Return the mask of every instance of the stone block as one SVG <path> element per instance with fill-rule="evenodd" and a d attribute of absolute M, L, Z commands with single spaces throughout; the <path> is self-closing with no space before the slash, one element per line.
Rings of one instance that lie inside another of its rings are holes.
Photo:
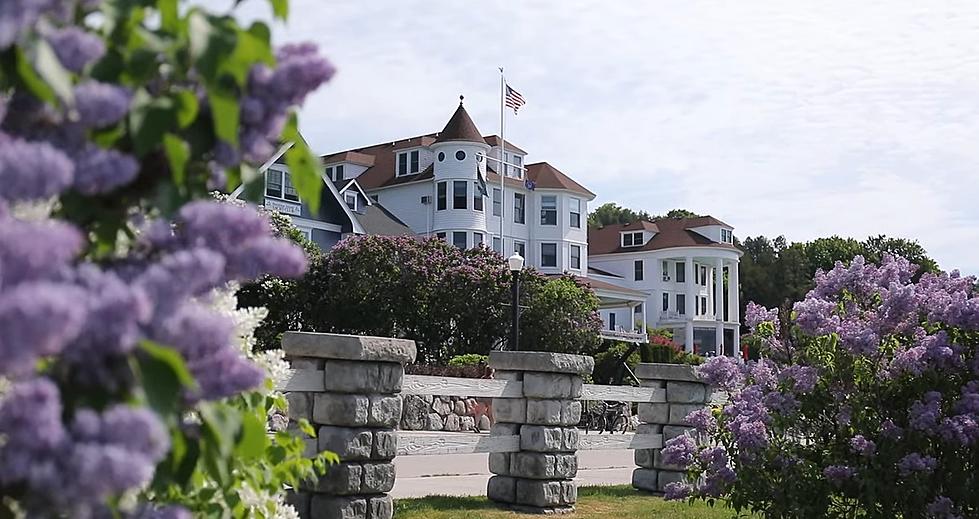
<path fill-rule="evenodd" d="M 459 432 L 461 429 L 461 421 L 459 416 L 455 414 L 450 414 L 446 417 L 444 425 L 443 430 L 451 432 Z"/>
<path fill-rule="evenodd" d="M 663 459 L 662 450 L 660 449 L 655 449 L 653 456 L 653 468 L 664 470 L 679 472 L 684 472 L 685 468 L 681 466 L 665 463 Z"/>
<path fill-rule="evenodd" d="M 704 404 L 670 404 L 669 421 L 668 423 L 672 425 L 687 425 L 685 419 L 687 415 L 694 411 L 704 408 Z"/>
<path fill-rule="evenodd" d="M 516 398 L 494 398 L 492 402 L 493 412 L 496 422 L 521 423 L 526 423 L 527 417 L 527 400 Z"/>
<path fill-rule="evenodd" d="M 634 452 L 634 458 L 636 465 L 642 468 L 650 469 L 655 468 L 655 452 L 660 449 L 636 449 Z"/>
<path fill-rule="evenodd" d="M 493 374 L 493 378 L 497 380 L 518 381 L 522 381 L 524 374 L 522 371 L 495 370 Z"/>
<path fill-rule="evenodd" d="M 429 413 L 426 418 L 426 425 L 425 430 L 434 431 L 441 431 L 444 426 L 444 423 L 441 416 L 436 413 Z"/>
<path fill-rule="evenodd" d="M 469 416 L 462 416 L 460 419 L 460 431 L 475 431 L 477 430 L 475 421 L 473 417 Z"/>
<path fill-rule="evenodd" d="M 579 424 L 581 413 L 581 402 L 574 400 L 546 400 L 528 399 L 526 406 L 526 423 L 536 425 L 555 425 L 572 426 Z"/>
<path fill-rule="evenodd" d="M 467 414 L 466 404 L 464 400 L 458 400 L 453 403 L 452 412 L 457 415 L 464 416 Z"/>
<path fill-rule="evenodd" d="M 288 405 L 288 417 L 293 420 L 298 420 L 302 419 L 311 420 L 311 394 L 303 392 L 290 392 L 285 394 Z"/>
<path fill-rule="evenodd" d="M 644 363 L 639 363 L 633 371 L 640 380 L 664 380 L 696 382 L 700 381 L 693 366 L 678 364 Z"/>
<path fill-rule="evenodd" d="M 369 411 L 367 419 L 367 425 L 373 427 L 380 427 L 395 428 L 399 422 L 402 414 L 402 400 L 400 396 L 395 396 L 371 395 L 369 398 Z"/>
<path fill-rule="evenodd" d="M 487 415 L 481 415 L 477 427 L 481 431 L 488 431 L 491 429 L 492 425 Z"/>
<path fill-rule="evenodd" d="M 350 426 L 362 426 L 368 424 L 368 410 L 370 406 L 370 402 L 367 396 L 335 393 L 316 393 L 313 399 L 313 422 L 325 425 Z"/>
<path fill-rule="evenodd" d="M 419 395 L 402 395 L 403 407 L 401 422 L 401 428 L 405 430 L 424 430 L 427 424 L 427 416 L 429 412 L 431 401 L 427 401 L 425 396 Z"/>
<path fill-rule="evenodd" d="M 676 437 L 684 434 L 689 431 L 693 431 L 693 428 L 684 426 L 674 425 L 667 425 L 662 428 L 663 440 L 664 445 L 668 441 Z"/>
<path fill-rule="evenodd" d="M 318 438 L 303 438 L 305 448 L 304 449 L 303 456 L 307 458 L 312 458 L 318 455 L 320 451 L 318 447 Z"/>
<path fill-rule="evenodd" d="M 360 463 L 343 462 L 342 463 L 331 465 L 326 474 L 320 476 L 316 488 L 317 492 L 333 495 L 352 495 L 361 494 L 362 481 L 363 477 L 363 468 Z"/>
<path fill-rule="evenodd" d="M 668 484 L 676 482 L 685 482 L 685 472 L 679 471 L 658 470 L 658 483 L 660 491 L 665 491 L 665 488 Z"/>
<path fill-rule="evenodd" d="M 443 418 L 447 417 L 452 411 L 452 404 L 437 398 L 431 405 L 431 409 L 438 414 Z"/>
<path fill-rule="evenodd" d="M 490 453 L 488 459 L 489 471 L 493 474 L 507 476 L 511 475 L 510 472 L 510 461 L 511 453 Z"/>
<path fill-rule="evenodd" d="M 525 397 L 531 398 L 554 399 L 574 399 L 581 397 L 582 385 L 582 378 L 576 375 L 535 372 L 526 372 L 523 379 L 523 392 Z"/>
<path fill-rule="evenodd" d="M 413 340 L 379 337 L 288 331 L 283 334 L 282 347 L 288 357 L 307 357 L 333 359 L 399 363 L 403 365 L 413 363 L 416 357 L 416 348 Z"/>
<path fill-rule="evenodd" d="M 701 383 L 691 382 L 668 381 L 667 386 L 667 401 L 671 403 L 705 403 L 707 400 L 707 386 Z"/>
<path fill-rule="evenodd" d="M 511 455 L 510 464 L 510 474 L 517 477 L 532 479 L 570 479 L 576 476 L 577 470 L 577 458 L 575 454 L 555 454 L 528 452 L 516 452 Z"/>
<path fill-rule="evenodd" d="M 393 488 L 395 480 L 395 467 L 393 463 L 389 462 L 383 462 L 379 463 L 364 463 L 362 466 L 362 472 L 363 476 L 361 489 L 361 493 L 368 494 L 389 492 Z"/>
<path fill-rule="evenodd" d="M 577 486 L 571 481 L 545 481 L 539 480 L 517 479 L 516 484 L 516 500 L 518 504 L 543 508 L 573 505 L 576 501 L 577 495 Z"/>
<path fill-rule="evenodd" d="M 391 496 L 387 495 L 383 495 L 381 496 L 372 496 L 368 498 L 368 519 L 393 519 L 393 500 Z"/>
<path fill-rule="evenodd" d="M 373 441 L 372 446 L 371 459 L 376 460 L 389 460 L 396 457 L 397 449 L 397 434 L 395 431 L 375 430 L 373 434 Z"/>
<path fill-rule="evenodd" d="M 516 502 L 516 484 L 517 480 L 515 478 L 497 475 L 490 478 L 487 485 L 487 498 L 492 501 L 511 504 Z"/>
<path fill-rule="evenodd" d="M 287 358 L 291 368 L 295 370 L 322 370 L 324 365 L 324 359 L 305 357 L 297 357 L 293 358 Z"/>
<path fill-rule="evenodd" d="M 525 425 L 520 428 L 520 447 L 521 451 L 544 452 L 573 452 L 577 450 L 579 439 L 578 429 L 571 427 L 550 427 L 535 425 Z"/>
<path fill-rule="evenodd" d="M 299 517 L 304 518 L 310 517 L 310 506 L 311 494 L 307 492 L 289 490 L 285 494 L 285 503 L 291 505 L 298 513 Z"/>
<path fill-rule="evenodd" d="M 330 426 L 321 426 L 318 431 L 319 450 L 328 450 L 336 453 L 343 461 L 371 459 L 374 440 L 372 430 Z"/>
<path fill-rule="evenodd" d="M 640 386 L 643 387 L 659 389 L 666 389 L 667 380 L 645 380 L 641 379 L 639 382 Z"/>
<path fill-rule="evenodd" d="M 404 369 L 401 364 L 388 362 L 369 362 L 328 359 L 324 364 L 324 386 L 326 391 L 344 393 L 371 394 L 390 394 L 400 392 L 403 380 Z"/>
<path fill-rule="evenodd" d="M 638 410 L 637 414 L 641 422 L 657 424 L 664 424 L 668 423 L 670 414 L 669 409 L 670 408 L 669 404 L 663 403 L 640 403 L 638 406 Z"/>
<path fill-rule="evenodd" d="M 490 352 L 488 365 L 495 370 L 528 371 L 565 373 L 581 375 L 587 375 L 592 373 L 594 366 L 594 358 L 587 356 L 559 353 L 519 351 L 502 351 L 496 350 Z"/>
<path fill-rule="evenodd" d="M 497 422 L 490 427 L 490 436 L 506 436 L 519 435 L 522 428 L 522 425 L 518 423 L 503 423 Z"/>
<path fill-rule="evenodd" d="M 358 497 L 338 497 L 318 494 L 311 497 L 310 506 L 310 515 L 300 517 L 309 517 L 312 519 L 369 519 L 368 514 L 367 499 Z"/>
<path fill-rule="evenodd" d="M 658 482 L 659 471 L 646 468 L 638 468 L 633 471 L 632 478 L 632 486 L 639 490 L 651 492 L 661 492 Z"/>

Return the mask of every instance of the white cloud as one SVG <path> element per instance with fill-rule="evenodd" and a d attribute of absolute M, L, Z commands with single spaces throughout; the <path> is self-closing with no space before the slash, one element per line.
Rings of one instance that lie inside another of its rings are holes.
<path fill-rule="evenodd" d="M 484 133 L 498 132 L 498 65 L 506 65 L 511 83 L 530 103 L 508 123 L 508 137 L 532 153 L 529 159 L 549 161 L 599 194 L 599 202 L 612 200 L 656 213 L 680 206 L 712 214 L 736 226 L 738 235 L 780 235 L 798 241 L 832 233 L 860 238 L 879 233 L 918 239 L 944 267 L 979 273 L 979 23 L 979 4 L 969 1 L 864 0 L 811 2 L 688 0 L 649 2 L 542 1 L 432 2 L 294 0 L 290 25 L 276 28 L 278 39 L 317 41 L 341 71 L 333 82 L 314 96 L 302 113 L 303 131 L 317 150 L 325 152 L 440 130 L 462 92 L 468 109 Z M 253 0 L 245 12 L 261 11 Z"/>

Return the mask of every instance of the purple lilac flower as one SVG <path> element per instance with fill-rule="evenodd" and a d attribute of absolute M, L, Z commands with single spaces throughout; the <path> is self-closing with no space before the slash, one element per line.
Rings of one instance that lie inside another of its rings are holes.
<path fill-rule="evenodd" d="M 832 465 L 827 467 L 823 470 L 823 474 L 831 483 L 840 484 L 852 478 L 856 475 L 856 470 L 851 467 L 843 465 Z"/>
<path fill-rule="evenodd" d="M 47 38 L 59 60 L 65 68 L 73 72 L 79 73 L 89 64 L 103 56 L 106 50 L 105 46 L 101 38 L 75 27 L 54 30 Z"/>
<path fill-rule="evenodd" d="M 961 388 L 961 394 L 959 399 L 955 404 L 954 408 L 957 413 L 964 414 L 979 414 L 979 381 L 974 380 L 969 382 Z"/>
<path fill-rule="evenodd" d="M 666 485 L 664 489 L 664 498 L 667 500 L 682 500 L 691 496 L 693 492 L 693 488 L 690 484 L 682 482 L 673 482 Z"/>
<path fill-rule="evenodd" d="M 80 192 L 88 195 L 106 193 L 116 188 L 129 183 L 135 179 L 139 171 L 139 163 L 131 156 L 114 150 L 104 149 L 91 145 L 75 156 L 76 164 L 74 187 Z"/>
<path fill-rule="evenodd" d="M 178 234 L 187 246 L 201 246 L 226 254 L 236 251 L 247 241 L 268 236 L 271 232 L 267 219 L 252 209 L 218 202 L 196 201 L 182 207 L 177 217 Z"/>
<path fill-rule="evenodd" d="M 907 476 L 916 472 L 931 473 L 937 466 L 938 462 L 934 457 L 928 456 L 923 456 L 919 453 L 915 452 L 907 455 L 898 462 L 898 470 L 902 476 Z"/>
<path fill-rule="evenodd" d="M 710 408 L 701 408 L 691 412 L 684 418 L 684 422 L 701 432 L 710 433 L 716 430 L 717 423 Z"/>
<path fill-rule="evenodd" d="M 840 325 L 840 318 L 833 314 L 838 306 L 834 302 L 815 298 L 810 295 L 803 300 L 794 304 L 793 310 L 796 314 L 796 324 L 805 332 L 811 335 L 824 335 L 837 331 Z"/>
<path fill-rule="evenodd" d="M 697 450 L 696 444 L 694 440 L 691 436 L 685 434 L 673 438 L 668 441 L 662 451 L 663 461 L 668 464 L 683 467 L 689 467 L 694 461 Z"/>
<path fill-rule="evenodd" d="M 73 226 L 56 221 L 36 222 L 28 222 L 7 218 L 0 218 L 0 286 L 8 289 L 20 283 L 47 278 L 59 271 L 81 251 L 83 240 L 81 233 Z"/>
<path fill-rule="evenodd" d="M 867 457 L 873 456 L 876 452 L 876 445 L 873 441 L 866 438 L 862 435 L 855 435 L 850 441 L 850 446 L 852 451 L 857 454 Z"/>
<path fill-rule="evenodd" d="M 746 307 L 745 320 L 746 325 L 754 331 L 761 322 L 772 322 L 776 330 L 780 327 L 779 326 L 778 309 L 773 309 L 769 310 L 764 307 L 753 302 L 749 302 Z"/>
<path fill-rule="evenodd" d="M 155 507 L 147 506 L 137 512 L 133 519 L 191 519 L 193 515 L 186 509 L 179 506 L 173 506 Z"/>
<path fill-rule="evenodd" d="M 46 12 L 55 8 L 61 3 L 56 0 L 6 0 L 0 3 L 0 49 L 4 49 L 12 44 L 25 32 L 30 29 L 40 16 Z"/>
<path fill-rule="evenodd" d="M 838 423 L 842 425 L 849 425 L 852 420 L 852 409 L 848 406 L 842 406 L 838 412 L 837 412 L 835 417 Z"/>
<path fill-rule="evenodd" d="M 779 373 L 780 380 L 790 380 L 793 382 L 792 389 L 796 392 L 803 394 L 811 392 L 818 381 L 818 369 L 808 366 L 796 365 L 792 365 L 782 369 Z"/>
<path fill-rule="evenodd" d="M 927 506 L 927 516 L 931 519 L 961 519 L 962 517 L 954 503 L 950 498 L 943 496 L 939 496 Z"/>
<path fill-rule="evenodd" d="M 881 423 L 881 433 L 883 437 L 893 440 L 900 440 L 903 436 L 903 429 L 895 424 L 892 420 L 888 419 Z"/>
<path fill-rule="evenodd" d="M 49 144 L 42 142 L 30 142 L 5 136 L 0 133 L 0 199 L 11 201 L 45 199 L 60 193 L 70 185 L 74 175 L 74 165 L 66 155 Z"/>
<path fill-rule="evenodd" d="M 696 368 L 697 374 L 712 386 L 731 391 L 738 389 L 744 382 L 744 376 L 742 372 L 742 367 L 735 358 L 724 356 L 718 356 L 709 359 L 708 361 Z"/>
<path fill-rule="evenodd" d="M 236 252 L 228 256 L 227 276 L 232 279 L 255 279 L 267 273 L 280 277 L 299 277 L 307 270 L 307 262 L 306 257 L 302 250 L 289 240 L 278 238 L 264 237 L 247 242 Z"/>
<path fill-rule="evenodd" d="M 941 393 L 933 391 L 925 394 L 922 400 L 917 401 L 913 403 L 909 411 L 909 428 L 927 433 L 934 432 L 941 417 L 941 402 L 942 398 Z"/>
<path fill-rule="evenodd" d="M 776 367 L 772 361 L 765 359 L 760 359 L 756 361 L 748 361 L 746 368 L 754 384 L 767 388 L 774 387 L 776 380 Z"/>
<path fill-rule="evenodd" d="M 93 81 L 89 81 L 78 85 L 74 88 L 74 96 L 80 122 L 87 127 L 94 128 L 101 128 L 115 124 L 125 116 L 128 111 L 132 96 L 128 89 L 109 84 Z"/>
<path fill-rule="evenodd" d="M 862 356 L 870 356 L 876 353 L 880 344 L 880 338 L 874 329 L 871 328 L 866 322 L 856 319 L 849 318 L 841 320 L 838 331 L 843 346 L 855 355 Z"/>
<path fill-rule="evenodd" d="M 154 314 L 162 318 L 172 313 L 185 298 L 200 295 L 212 289 L 220 283 L 225 263 L 223 257 L 217 253 L 203 248 L 197 248 L 173 253 L 162 258 L 159 262 L 149 267 L 133 282 L 145 291 L 155 306 Z"/>
<path fill-rule="evenodd" d="M 974 415 L 957 415 L 942 419 L 938 429 L 939 434 L 945 441 L 952 442 L 966 446 L 974 444 L 979 437 L 979 426 Z"/>
<path fill-rule="evenodd" d="M 62 408 L 59 393 L 55 385 L 47 379 L 41 378 L 15 384 L 9 392 L 0 399 L 0 436 L 4 436 L 4 442 L 0 444 L 0 484 L 10 485 L 20 481 L 33 480 L 40 484 L 54 483 L 58 472 L 53 464 L 55 458 L 51 455 L 61 449 L 67 438 L 61 419 Z"/>
<path fill-rule="evenodd" d="M 85 318 L 84 292 L 70 285 L 45 282 L 21 283 L 0 296 L 0 358 L 5 359 L 0 365 L 0 375 L 20 375 L 30 371 L 40 357 L 58 353 L 80 332 Z"/>
<path fill-rule="evenodd" d="M 767 427 L 763 422 L 757 421 L 740 421 L 729 424 L 729 428 L 733 434 L 738 447 L 745 453 L 760 450 L 768 445 Z"/>

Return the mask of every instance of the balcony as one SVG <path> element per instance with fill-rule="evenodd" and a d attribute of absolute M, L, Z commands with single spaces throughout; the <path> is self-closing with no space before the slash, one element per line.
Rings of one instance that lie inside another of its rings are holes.
<path fill-rule="evenodd" d="M 648 341 L 648 338 L 646 334 L 641 332 L 629 332 L 621 329 L 615 330 L 602 329 L 599 336 L 603 339 L 637 343 L 644 343 Z"/>

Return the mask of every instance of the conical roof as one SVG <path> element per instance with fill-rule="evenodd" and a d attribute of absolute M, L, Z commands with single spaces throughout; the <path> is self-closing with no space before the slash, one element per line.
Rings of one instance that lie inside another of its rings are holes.
<path fill-rule="evenodd" d="M 474 142 L 482 144 L 486 143 L 481 134 L 464 108 L 462 101 L 462 96 L 460 96 L 460 102 L 458 107 L 444 128 L 437 136 L 436 143 L 452 141 L 461 141 Z"/>

